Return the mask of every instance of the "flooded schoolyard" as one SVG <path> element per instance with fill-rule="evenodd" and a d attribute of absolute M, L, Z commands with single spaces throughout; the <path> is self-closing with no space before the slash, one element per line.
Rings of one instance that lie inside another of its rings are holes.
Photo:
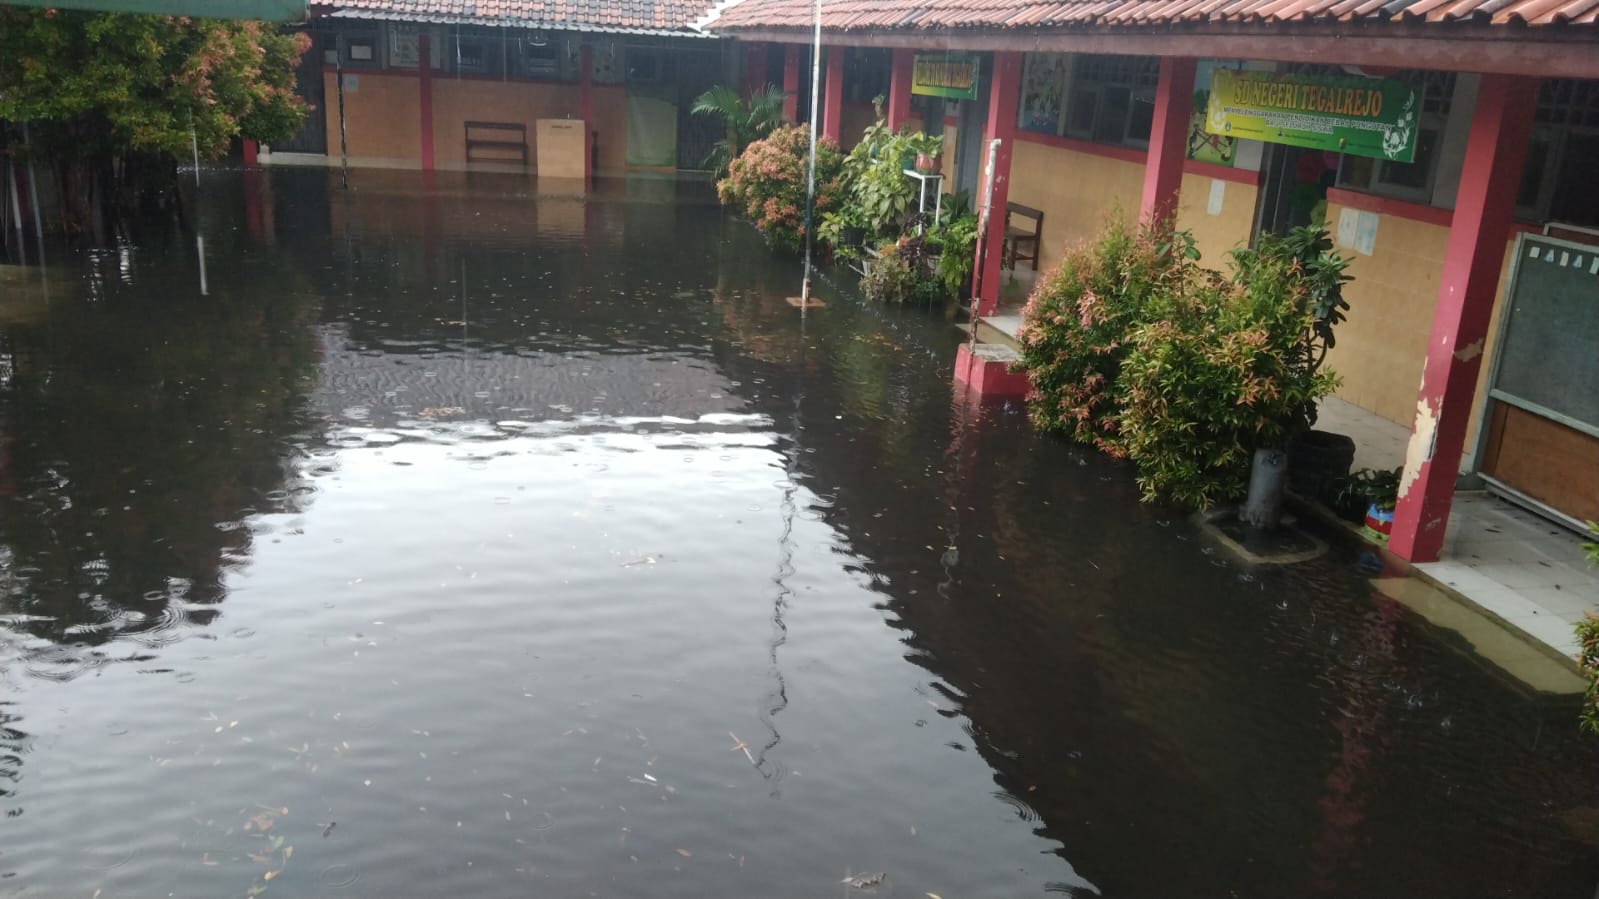
<path fill-rule="evenodd" d="M 636 180 L 578 197 L 503 178 L 356 172 L 348 194 L 323 170 L 206 173 L 192 234 L 49 256 L 45 276 L 9 277 L 0 307 L 0 896 L 1036 896 L 1592 896 L 1599 879 L 1599 743 L 1576 734 L 1574 697 L 1536 693 L 1374 589 L 1359 551 L 1338 543 L 1311 563 L 1250 569 L 1227 557 L 1183 515 L 1138 503 L 1128 467 L 1033 434 L 1018 409 L 973 406 L 951 388 L 957 330 L 942 314 L 868 306 L 837 276 L 817 282 L 825 307 L 797 310 L 798 260 L 771 252 L 700 183 Z"/>

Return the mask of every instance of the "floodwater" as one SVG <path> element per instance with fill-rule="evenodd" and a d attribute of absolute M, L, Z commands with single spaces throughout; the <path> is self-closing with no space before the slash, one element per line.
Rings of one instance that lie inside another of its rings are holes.
<path fill-rule="evenodd" d="M 955 329 L 938 313 L 868 307 L 836 280 L 818 283 L 825 308 L 794 309 L 798 267 L 717 208 L 705 185 L 647 181 L 608 185 L 588 201 L 486 176 L 423 188 L 417 175 L 358 171 L 347 195 L 323 171 L 207 172 L 194 219 L 206 235 L 204 282 L 192 236 L 52 257 L 48 278 L 5 282 L 0 327 L 0 896 L 633 896 L 1592 897 L 1599 877 L 1599 742 L 1576 735 L 1574 698 L 1537 695 L 1376 591 L 1353 549 L 1273 570 L 1233 563 L 1180 514 L 1138 504 L 1128 467 L 1032 434 L 1016 409 L 974 407 L 951 393 Z M 862 873 L 885 876 L 866 891 L 839 882 Z"/>

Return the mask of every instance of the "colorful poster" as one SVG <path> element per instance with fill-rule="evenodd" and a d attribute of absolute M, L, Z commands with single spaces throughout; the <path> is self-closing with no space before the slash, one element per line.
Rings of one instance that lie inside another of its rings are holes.
<path fill-rule="evenodd" d="M 914 59 L 912 94 L 958 99 L 976 99 L 979 79 L 979 61 L 977 56 L 970 54 L 939 53 L 935 54 L 917 54 Z"/>
<path fill-rule="evenodd" d="M 1197 91 L 1194 98 L 1189 130 L 1187 154 L 1189 159 L 1230 167 L 1234 165 L 1236 145 L 1236 138 L 1219 134 L 1212 134 L 1206 130 L 1206 111 L 1209 91 Z"/>
<path fill-rule="evenodd" d="M 1023 87 L 1018 126 L 1025 130 L 1055 135 L 1059 134 L 1065 73 L 1066 58 L 1064 54 L 1042 53 L 1027 53 L 1023 76 Z"/>
<path fill-rule="evenodd" d="M 1414 160 L 1417 138 L 1417 98 L 1410 86 L 1396 80 L 1352 77 L 1335 77 L 1250 71 L 1215 70 L 1204 124 L 1208 133 L 1384 159 L 1408 164 Z"/>

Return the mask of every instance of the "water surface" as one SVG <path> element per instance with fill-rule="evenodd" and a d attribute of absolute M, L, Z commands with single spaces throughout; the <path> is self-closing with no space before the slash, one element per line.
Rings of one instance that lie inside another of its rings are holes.
<path fill-rule="evenodd" d="M 840 896 L 847 875 L 883 871 L 879 896 L 1592 896 L 1599 877 L 1599 747 L 1575 735 L 1573 699 L 1537 696 L 1376 592 L 1351 549 L 1283 569 L 1247 569 L 1225 558 L 1185 517 L 1138 503 L 1127 467 L 1032 434 L 1017 409 L 974 407 L 948 383 L 958 333 L 939 313 L 869 307 L 835 281 L 820 283 L 825 309 L 795 310 L 796 261 L 769 252 L 699 184 L 613 183 L 586 200 L 503 179 L 448 180 L 361 171 L 345 195 L 320 170 L 207 174 L 197 218 L 205 234 L 205 292 L 189 235 L 54 257 L 50 287 L 0 300 L 0 895 Z"/>

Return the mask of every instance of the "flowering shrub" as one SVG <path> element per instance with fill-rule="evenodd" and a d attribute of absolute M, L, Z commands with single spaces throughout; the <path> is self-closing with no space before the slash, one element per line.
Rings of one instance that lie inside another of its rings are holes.
<path fill-rule="evenodd" d="M 1138 464 L 1138 482 L 1147 501 L 1160 496 L 1187 507 L 1204 507 L 1242 496 L 1247 486 L 1252 452 L 1259 447 L 1283 446 L 1303 407 L 1330 393 L 1338 381 L 1330 371 L 1311 371 L 1299 364 L 1302 345 L 1315 324 L 1301 268 L 1274 251 L 1270 238 L 1261 238 L 1262 249 L 1227 282 L 1214 281 L 1174 297 L 1175 303 L 1156 320 L 1137 326 L 1129 336 L 1130 350 L 1121 370 L 1122 406 L 1120 422 L 1127 453 Z"/>
<path fill-rule="evenodd" d="M 1033 389 L 1028 403 L 1034 424 L 1134 461 L 1145 500 L 1163 498 L 1183 506 L 1202 507 L 1241 496 L 1247 488 L 1251 455 L 1256 448 L 1284 446 L 1317 402 L 1336 386 L 1336 376 L 1319 368 L 1333 323 L 1341 318 L 1344 265 L 1320 229 L 1298 229 L 1284 238 L 1262 237 L 1258 248 L 1233 251 L 1229 276 L 1200 268 L 1190 235 L 1161 227 L 1133 230 L 1115 218 L 1094 242 L 1072 250 L 1029 298 L 1018 340 Z"/>
<path fill-rule="evenodd" d="M 728 175 L 716 184 L 721 201 L 745 214 L 773 245 L 795 249 L 803 242 L 809 145 L 809 132 L 807 126 L 795 125 L 777 129 L 764 139 L 753 142 L 730 164 Z M 815 221 L 837 205 L 838 181 L 842 160 L 837 143 L 824 137 L 817 142 Z"/>
<path fill-rule="evenodd" d="M 1581 669 L 1590 682 L 1586 692 L 1580 720 L 1582 729 L 1594 735 L 1599 735 L 1599 618 L 1590 613 L 1586 615 L 1576 628 L 1581 647 L 1580 663 Z"/>
<path fill-rule="evenodd" d="M 1118 376 L 1128 349 L 1127 336 L 1144 318 L 1147 310 L 1170 302 L 1169 298 L 1200 279 L 1189 240 L 1169 241 L 1153 228 L 1130 229 L 1119 216 L 1113 216 L 1103 232 L 1094 241 L 1070 249 L 1057 267 L 1046 275 L 1023 309 L 1024 322 L 1017 335 L 1023 363 L 1032 385 L 1028 408 L 1034 425 L 1042 430 L 1063 433 L 1119 458 L 1127 455 L 1120 439 Z"/>

